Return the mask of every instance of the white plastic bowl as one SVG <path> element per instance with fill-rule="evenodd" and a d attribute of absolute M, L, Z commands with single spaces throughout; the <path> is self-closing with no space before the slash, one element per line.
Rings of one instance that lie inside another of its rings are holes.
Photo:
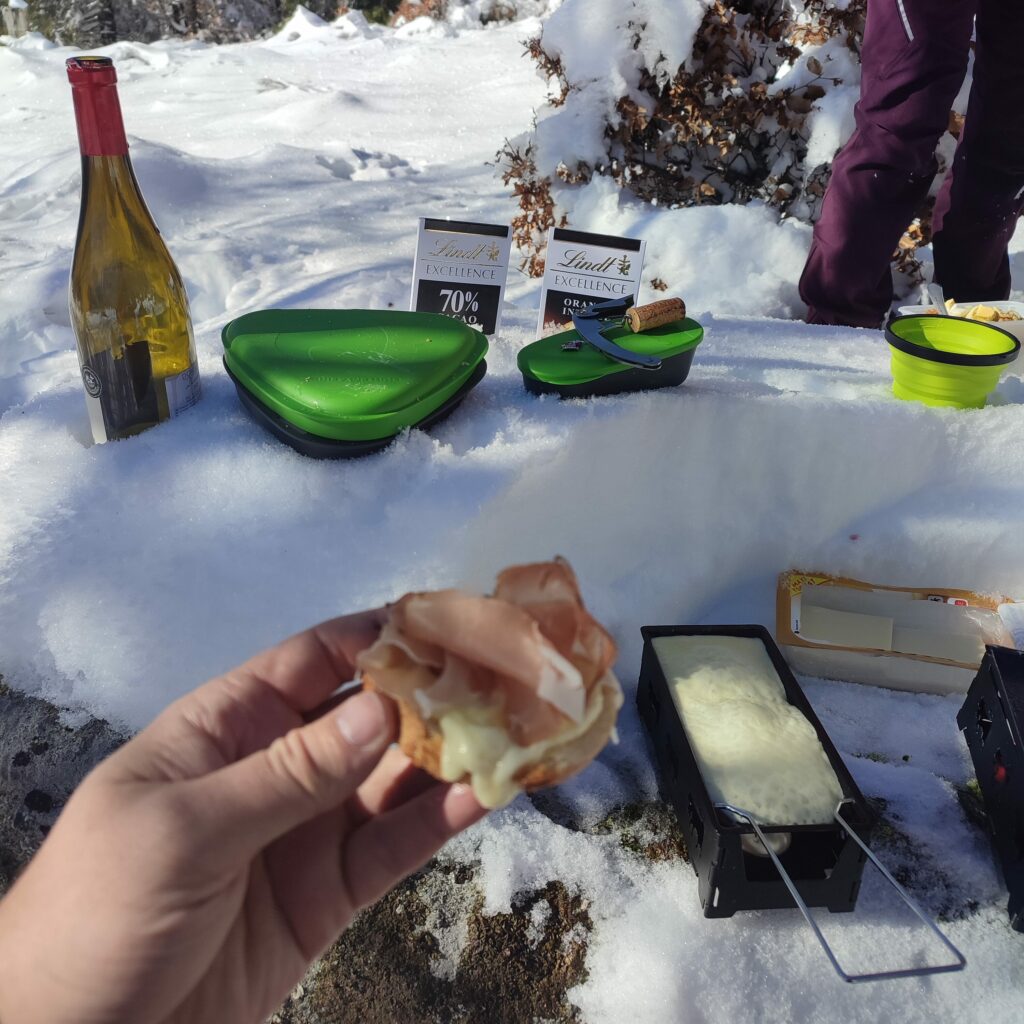
<path fill-rule="evenodd" d="M 953 310 L 961 315 L 967 312 L 976 305 L 983 304 L 1002 311 L 1011 310 L 1024 318 L 1024 302 L 1005 300 L 1007 301 L 958 302 L 953 306 Z M 1024 319 L 1018 320 L 996 321 L 995 325 L 1011 334 L 1024 344 Z M 897 312 L 901 315 L 918 315 L 926 313 L 928 309 L 935 308 L 933 304 L 925 305 L 908 305 L 899 307 Z"/>

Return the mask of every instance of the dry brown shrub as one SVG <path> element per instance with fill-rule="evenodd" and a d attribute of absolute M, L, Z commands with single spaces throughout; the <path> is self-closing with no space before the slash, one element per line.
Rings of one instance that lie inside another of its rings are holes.
<path fill-rule="evenodd" d="M 419 17 L 426 16 L 439 20 L 445 16 L 447 7 L 447 0 L 403 0 L 392 17 L 391 25 L 400 25 Z"/>

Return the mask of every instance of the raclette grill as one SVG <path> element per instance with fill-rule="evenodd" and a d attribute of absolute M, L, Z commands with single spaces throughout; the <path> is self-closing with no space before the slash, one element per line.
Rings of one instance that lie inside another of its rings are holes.
<path fill-rule="evenodd" d="M 688 846 L 690 862 L 698 878 L 698 895 L 706 918 L 724 918 L 744 910 L 799 908 L 837 974 L 846 982 L 878 981 L 959 971 L 967 964 L 965 958 L 903 889 L 866 845 L 875 817 L 766 628 L 759 625 L 720 626 L 644 626 L 641 631 L 644 642 L 637 696 L 638 711 L 652 741 L 662 791 L 674 808 Z M 813 727 L 844 795 L 831 822 L 817 825 L 761 825 L 747 810 L 712 801 L 669 683 L 652 642 L 656 638 L 675 636 L 718 636 L 752 638 L 762 641 L 790 704 L 798 708 Z M 849 912 L 855 908 L 866 859 L 870 859 L 900 897 L 954 956 L 954 961 L 936 965 L 851 974 L 843 969 L 808 908 L 825 907 L 832 912 Z"/>
<path fill-rule="evenodd" d="M 1016 931 L 1024 932 L 1024 732 L 1024 653 L 990 644 L 957 718 L 958 727 L 963 731 L 971 756 L 987 814 L 993 848 L 1009 891 L 1008 912 L 1011 925 Z"/>
<path fill-rule="evenodd" d="M 760 626 L 684 627 L 674 626 L 645 626 L 643 656 L 637 696 L 638 709 L 652 740 L 663 790 L 676 810 L 690 853 L 690 861 L 697 875 L 700 900 L 706 917 L 731 917 L 736 911 L 792 908 L 793 900 L 769 857 L 748 852 L 756 842 L 752 827 L 713 805 L 670 688 L 651 641 L 662 636 L 730 636 L 761 639 L 779 676 L 789 702 L 800 709 L 815 729 L 848 803 L 844 816 L 866 842 L 869 837 L 874 816 L 765 627 Z M 789 834 L 793 839 L 780 858 L 809 906 L 828 908 L 832 912 L 848 912 L 854 910 L 866 857 L 838 821 L 820 825 L 773 825 L 762 828 L 768 836 Z"/>

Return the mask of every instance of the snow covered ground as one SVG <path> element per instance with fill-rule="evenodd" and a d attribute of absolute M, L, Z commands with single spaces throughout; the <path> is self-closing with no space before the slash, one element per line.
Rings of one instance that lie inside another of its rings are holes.
<path fill-rule="evenodd" d="M 814 328 L 776 317 L 800 312 L 795 286 L 810 232 L 752 207 L 653 212 L 628 205 L 598 181 L 575 206 L 576 226 L 648 237 L 646 280 L 663 276 L 707 328 L 688 383 L 674 392 L 566 404 L 527 396 L 515 367 L 515 352 L 532 338 L 540 284 L 512 272 L 504 328 L 488 355 L 489 375 L 457 413 L 431 436 L 414 432 L 377 457 L 345 464 L 303 460 L 247 420 L 220 365 L 220 327 L 239 313 L 271 306 L 405 307 L 419 215 L 509 221 L 516 207 L 488 165 L 504 138 L 523 132 L 545 93 L 520 45 L 538 23 L 455 29 L 418 20 L 394 32 L 345 18 L 328 27 L 301 16 L 275 38 L 231 47 L 178 43 L 113 45 L 136 172 L 191 293 L 206 398 L 196 409 L 131 441 L 92 448 L 65 297 L 78 209 L 79 165 L 63 51 L 35 36 L 0 44 L 0 501 L 0 670 L 10 684 L 136 728 L 193 685 L 308 623 L 420 588 L 460 582 L 486 587 L 503 564 L 564 553 L 578 570 L 589 603 L 622 645 L 619 673 L 632 696 L 644 623 L 772 621 L 775 573 L 790 567 L 841 573 L 881 583 L 957 586 L 1024 596 L 1024 380 L 1012 367 L 988 409 L 963 414 L 900 403 L 890 396 L 887 349 L 876 332 Z M 651 866 L 606 837 L 564 829 L 522 799 L 453 845 L 452 856 L 479 859 L 489 909 L 506 909 L 514 892 L 558 876 L 593 899 L 589 980 L 572 994 L 587 1021 L 982 1021 L 1019 1019 L 1024 1011 L 1024 939 L 1005 924 L 1005 897 L 982 834 L 963 819 L 952 787 L 972 774 L 954 719 L 959 702 L 811 680 L 807 691 L 867 795 L 881 797 L 918 852 L 918 896 L 953 917 L 948 930 L 971 961 L 962 975 L 844 989 L 793 911 L 707 921 L 700 914 L 692 869 L 678 863 Z M 600 818 L 616 803 L 655 796 L 654 774 L 635 712 L 626 703 L 619 746 L 559 793 L 584 822 Z M 855 917 L 823 921 L 856 967 L 914 958 L 916 934 L 871 880 Z M 1024 255 L 1014 254 L 1017 283 L 1024 286 Z"/>

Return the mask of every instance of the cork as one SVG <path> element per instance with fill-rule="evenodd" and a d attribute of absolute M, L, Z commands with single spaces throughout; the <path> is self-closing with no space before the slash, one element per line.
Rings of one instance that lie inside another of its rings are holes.
<path fill-rule="evenodd" d="M 626 314 L 630 327 L 635 334 L 685 318 L 686 312 L 685 304 L 681 298 L 676 298 L 661 300 L 646 305 L 629 309 Z"/>

